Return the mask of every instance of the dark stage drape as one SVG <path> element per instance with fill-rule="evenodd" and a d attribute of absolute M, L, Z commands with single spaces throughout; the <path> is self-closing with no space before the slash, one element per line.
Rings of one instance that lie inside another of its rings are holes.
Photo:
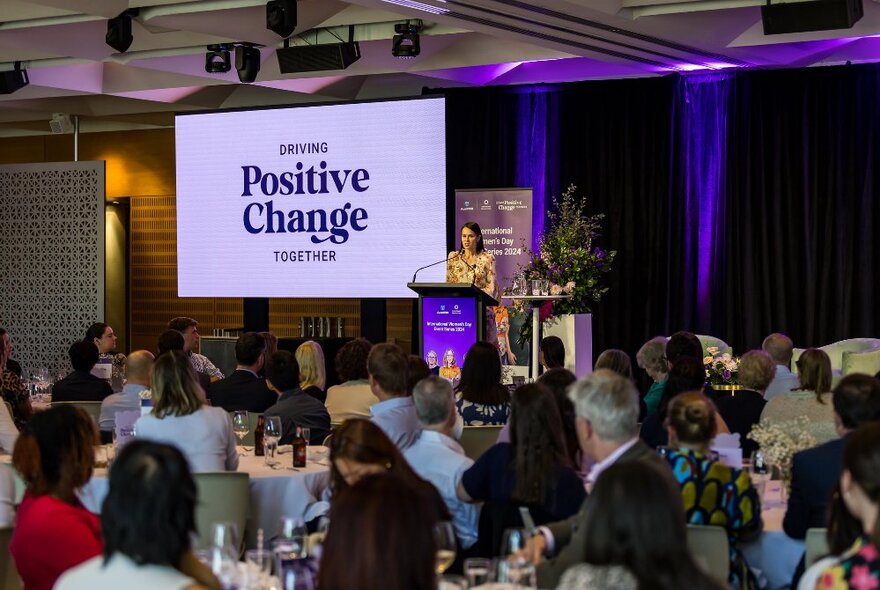
<path fill-rule="evenodd" d="M 758 346 L 770 331 L 785 331 L 800 347 L 826 344 L 843 338 L 880 335 L 880 318 L 874 308 L 878 263 L 878 207 L 880 68 L 872 65 L 778 71 L 750 71 L 552 85 L 443 90 L 446 96 L 449 189 L 528 186 L 536 188 L 536 207 L 553 208 L 552 198 L 569 184 L 576 184 L 590 211 L 606 213 L 602 246 L 620 251 L 613 271 L 608 276 L 611 292 L 594 310 L 594 352 L 619 347 L 633 355 L 649 337 L 686 329 L 723 338 L 740 354 Z"/>

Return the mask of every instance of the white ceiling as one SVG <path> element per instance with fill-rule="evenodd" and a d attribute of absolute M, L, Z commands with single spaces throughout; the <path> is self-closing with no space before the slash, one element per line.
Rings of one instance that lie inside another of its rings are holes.
<path fill-rule="evenodd" d="M 346 37 L 351 24 L 363 57 L 346 70 L 305 74 L 280 74 L 274 53 L 283 41 L 265 27 L 265 0 L 0 0 L 0 71 L 10 70 L 14 61 L 24 62 L 31 84 L 0 99 L 0 136 L 48 133 L 51 113 L 79 114 L 83 131 L 171 126 L 174 111 L 183 111 L 415 95 L 424 87 L 535 83 L 654 75 L 731 67 L 794 67 L 880 60 L 880 14 L 880 5 L 864 0 L 865 17 L 852 29 L 793 35 L 764 36 L 757 0 L 300 0 L 293 44 L 334 42 L 334 34 Z M 234 69 L 226 74 L 205 73 L 205 49 L 208 44 L 243 41 L 261 44 L 262 67 L 255 83 L 241 84 Z M 421 56 L 404 61 L 391 56 L 393 25 L 409 19 L 422 19 Z M 126 53 L 116 53 L 103 42 L 108 19 L 130 8 L 141 8 L 133 24 L 134 43 Z"/>

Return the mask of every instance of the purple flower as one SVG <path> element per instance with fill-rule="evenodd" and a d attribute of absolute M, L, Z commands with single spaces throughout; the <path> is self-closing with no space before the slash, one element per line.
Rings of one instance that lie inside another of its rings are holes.
<path fill-rule="evenodd" d="M 723 378 L 726 380 L 730 380 L 732 374 L 730 370 L 725 369 L 722 374 Z"/>
<path fill-rule="evenodd" d="M 595 254 L 598 259 L 602 259 L 605 257 L 605 253 L 600 248 L 596 248 L 595 253 Z"/>

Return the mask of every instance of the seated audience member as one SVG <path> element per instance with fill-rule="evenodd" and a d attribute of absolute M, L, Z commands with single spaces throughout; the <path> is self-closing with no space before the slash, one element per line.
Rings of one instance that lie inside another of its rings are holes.
<path fill-rule="evenodd" d="M 0 347 L 4 347 L 8 349 L 7 359 L 5 367 L 0 367 L 0 370 L 8 370 L 20 378 L 22 377 L 22 369 L 19 363 L 11 358 L 12 353 L 14 349 L 9 333 L 5 328 L 0 327 Z"/>
<path fill-rule="evenodd" d="M 840 477 L 844 446 L 852 431 L 869 422 L 880 420 L 880 381 L 866 375 L 855 374 L 844 377 L 833 391 L 832 401 L 839 438 L 795 454 L 792 460 L 791 481 L 787 508 L 783 522 L 783 529 L 788 536 L 795 539 L 804 539 L 809 528 L 819 528 L 827 526 L 828 502 Z M 803 565 L 803 560 L 792 582 L 792 588 L 797 587 Z M 848 541 L 837 554 L 850 545 Z"/>
<path fill-rule="evenodd" d="M 371 418 L 400 449 L 404 449 L 414 442 L 420 429 L 412 398 L 406 394 L 408 357 L 395 344 L 378 344 L 372 348 L 368 357 L 368 378 L 371 390 L 379 401 L 371 407 Z"/>
<path fill-rule="evenodd" d="M 131 353 L 125 361 L 127 381 L 123 388 L 122 392 L 110 395 L 102 401 L 99 423 L 100 430 L 104 432 L 112 432 L 115 428 L 115 417 L 117 412 L 130 411 L 140 412 L 140 392 L 149 389 L 151 381 L 151 375 L 154 359 L 153 354 L 145 350 L 139 350 Z"/>
<path fill-rule="evenodd" d="M 6 451 L 10 452 L 19 428 L 23 427 L 32 414 L 29 393 L 18 376 L 8 368 L 8 357 L 12 350 L 11 344 L 4 339 L 0 339 L 0 394 L 3 402 L 7 402 L 12 409 L 11 417 L 5 403 L 1 404 L 5 407 L 0 411 L 0 443 Z M 7 415 L 11 421 L 6 421 Z"/>
<path fill-rule="evenodd" d="M 331 526 L 324 541 L 318 583 L 320 590 L 344 590 L 378 588 L 385 590 L 435 590 L 437 586 L 434 567 L 436 555 L 433 527 L 438 521 L 438 515 L 430 503 L 426 503 L 420 489 L 412 485 L 411 481 L 391 473 L 379 473 L 367 476 L 335 495 L 330 514 Z M 357 550 L 352 552 L 352 542 L 357 539 Z M 357 418 L 349 422 L 363 422 Z"/>
<path fill-rule="evenodd" d="M 13 527 L 15 523 L 16 505 L 16 500 L 15 479 L 14 472 L 11 466 L 0 466 L 0 527 Z"/>
<path fill-rule="evenodd" d="M 159 356 L 154 364 L 151 389 L 153 405 L 151 413 L 140 418 L 136 424 L 136 437 L 174 445 L 179 448 L 187 459 L 192 472 L 237 470 L 239 460 L 230 416 L 225 410 L 205 405 L 204 393 L 198 384 L 188 359 L 183 352 L 169 351 Z"/>
<path fill-rule="evenodd" d="M 323 351 L 318 343 L 313 341 L 306 341 L 297 348 L 295 354 L 300 369 L 299 388 L 323 404 L 326 402 L 326 369 Z"/>
<path fill-rule="evenodd" d="M 763 394 L 768 384 L 772 381 L 775 371 L 775 366 L 769 355 L 760 350 L 753 350 L 746 353 L 741 357 L 738 374 L 739 382 L 743 389 L 735 391 L 717 391 L 713 401 L 717 410 L 732 433 L 739 433 L 743 457 L 749 457 L 751 453 L 758 449 L 757 443 L 747 437 L 753 426 L 759 422 L 766 405 Z"/>
<path fill-rule="evenodd" d="M 456 489 L 463 472 L 474 463 L 466 456 L 462 447 L 452 436 L 457 417 L 451 384 L 447 380 L 432 375 L 419 381 L 414 387 L 413 396 L 417 414 L 421 427 L 419 438 L 402 453 L 416 473 L 436 487 L 453 517 L 455 531 L 462 548 L 467 549 L 477 541 L 477 520 L 479 512 L 475 505 L 463 502 L 457 497 Z"/>
<path fill-rule="evenodd" d="M 117 339 L 112 327 L 105 323 L 99 322 L 92 324 L 87 330 L 84 339 L 85 340 L 94 342 L 98 349 L 100 362 L 107 362 L 111 364 L 111 385 L 115 391 L 121 391 L 125 377 L 125 362 L 126 356 L 121 353 L 116 353 Z"/>
<path fill-rule="evenodd" d="M 776 371 L 773 379 L 764 394 L 765 399 L 769 401 L 781 394 L 800 388 L 800 383 L 797 376 L 790 369 L 793 353 L 793 343 L 786 335 L 779 333 L 774 333 L 767 336 L 762 343 L 762 348 L 771 358 L 776 366 Z"/>
<path fill-rule="evenodd" d="M 798 359 L 797 364 L 799 379 L 802 384 L 800 388 L 780 394 L 768 402 L 763 411 L 761 418 L 776 422 L 793 420 L 800 416 L 806 416 L 809 420 L 807 431 L 814 436 L 819 444 L 835 439 L 837 435 L 834 418 L 831 389 L 832 374 L 830 358 L 823 350 L 810 348 L 806 350 Z"/>
<path fill-rule="evenodd" d="M 666 337 L 658 336 L 645 343 L 639 350 L 636 356 L 638 366 L 644 370 L 652 380 L 652 384 L 643 398 L 646 406 L 647 415 L 657 412 L 665 384 L 668 377 L 669 367 L 666 362 L 665 357 Z"/>
<path fill-rule="evenodd" d="M 152 590 L 156 588 L 196 590 L 220 587 L 220 583 L 207 566 L 199 562 L 190 550 L 191 536 L 195 531 L 195 509 L 198 491 L 185 459 L 176 447 L 145 441 L 134 441 L 124 447 L 111 468 L 108 493 L 102 505 L 101 523 L 104 540 L 103 554 L 95 557 L 66 572 L 55 586 L 55 590 L 90 590 L 96 588 L 125 588 L 129 590 Z"/>
<path fill-rule="evenodd" d="M 587 478 L 593 485 L 604 470 L 615 464 L 633 461 L 649 461 L 667 470 L 666 462 L 638 438 L 638 393 L 633 383 L 608 370 L 598 370 L 572 385 L 568 394 L 574 404 L 576 415 L 576 428 L 579 445 L 584 455 L 595 462 Z M 588 519 L 588 507 L 585 501 L 576 514 L 570 518 L 541 527 L 531 543 L 533 559 L 537 566 L 539 587 L 546 588 L 554 587 L 562 575 L 570 566 L 583 562 L 586 549 L 585 526 Z M 553 556 L 544 562 L 544 555 Z"/>
<path fill-rule="evenodd" d="M 417 355 L 408 355 L 407 360 L 407 395 L 412 396 L 415 385 L 420 381 L 431 374 L 430 370 L 426 362 Z"/>
<path fill-rule="evenodd" d="M 91 371 L 98 360 L 98 349 L 92 341 L 79 341 L 70 346 L 69 355 L 73 368 L 72 372 L 62 379 L 54 383 L 52 390 L 52 401 L 101 401 L 108 396 L 113 393 L 111 385 L 105 380 L 92 375 Z"/>
<path fill-rule="evenodd" d="M 278 351 L 267 361 L 265 368 L 267 385 L 277 396 L 278 402 L 266 409 L 265 414 L 269 416 L 280 416 L 282 423 L 282 436 L 279 444 L 291 444 L 295 435 L 296 426 L 310 428 L 310 444 L 320 445 L 331 432 L 330 417 L 325 406 L 298 388 L 300 372 L 295 356 L 288 351 Z"/>
<path fill-rule="evenodd" d="M 574 374 L 563 368 L 548 369 L 538 378 L 538 382 L 547 387 L 551 392 L 559 410 L 563 428 L 562 435 L 570 461 L 580 473 L 585 477 L 584 460 L 578 442 L 575 423 L 576 417 L 573 403 L 567 394 L 567 390 L 576 380 Z M 497 442 L 510 442 L 510 423 L 508 422 L 500 431 Z"/>
<path fill-rule="evenodd" d="M 880 424 L 873 422 L 861 426 L 847 438 L 843 456 L 843 470 L 840 476 L 838 492 L 833 500 L 835 504 L 831 511 L 832 519 L 828 531 L 829 547 L 837 557 L 825 562 L 822 570 L 814 587 L 820 590 L 831 590 L 843 588 L 868 589 L 880 587 L 880 502 Z M 843 539 L 851 542 L 850 547 L 840 546 Z M 813 581 L 809 571 L 804 577 L 808 583 Z"/>
<path fill-rule="evenodd" d="M 500 545 L 500 533 L 508 526 L 513 526 L 521 522 L 517 506 L 528 506 L 535 522 L 539 524 L 565 519 L 577 513 L 585 496 L 584 484 L 569 460 L 562 437 L 562 421 L 552 393 L 544 386 L 536 383 L 521 386 L 514 392 L 511 411 L 511 443 L 497 443 L 485 452 L 463 475 L 458 487 L 458 497 L 467 502 L 484 501 L 480 523 L 480 541 L 478 555 L 494 555 Z"/>
<path fill-rule="evenodd" d="M 23 430 L 14 448 L 12 464 L 25 483 L 25 494 L 18 511 L 16 524 L 9 548 L 25 590 L 51 590 L 60 575 L 72 567 L 101 554 L 103 548 L 100 519 L 83 507 L 75 491 L 88 482 L 92 474 L 97 433 L 93 421 L 85 411 L 73 406 L 60 406 L 36 413 Z"/>
<path fill-rule="evenodd" d="M 580 559 L 586 564 L 575 566 L 567 571 L 557 589 L 581 589 L 585 588 L 618 589 L 618 585 L 588 586 L 593 566 L 621 567 L 635 577 L 637 584 L 632 588 L 653 588 L 659 590 L 677 590 L 682 588 L 706 590 L 722 590 L 723 586 L 701 570 L 697 565 L 687 547 L 685 517 L 678 488 L 668 469 L 642 461 L 631 461 L 611 465 L 598 479 L 592 493 L 585 502 L 590 515 L 584 525 L 584 552 Z"/>
<path fill-rule="evenodd" d="M 268 387 L 265 380 L 259 376 L 265 361 L 265 342 L 262 336 L 255 332 L 246 332 L 239 337 L 235 344 L 236 368 L 232 374 L 210 385 L 209 394 L 212 405 L 221 407 L 227 411 L 244 410 L 261 413 L 276 402 L 277 397 Z"/>
<path fill-rule="evenodd" d="M 558 336 L 547 336 L 542 339 L 539 346 L 539 362 L 542 366 L 544 370 L 555 368 L 565 368 L 565 349 L 563 341 Z"/>
<path fill-rule="evenodd" d="M 169 321 L 168 325 L 168 329 L 178 331 L 183 335 L 185 344 L 183 351 L 187 356 L 190 363 L 193 369 L 197 373 L 204 374 L 208 376 L 212 382 L 224 378 L 223 373 L 205 356 L 195 352 L 193 350 L 199 342 L 200 336 L 198 332 L 198 322 L 192 318 L 184 317 L 176 317 Z"/>
<path fill-rule="evenodd" d="M 343 345 L 335 357 L 335 368 L 342 383 L 329 388 L 327 392 L 326 406 L 332 422 L 341 423 L 350 418 L 370 418 L 370 407 L 379 401 L 373 393 L 369 385 L 367 367 L 367 361 L 372 345 L 366 338 L 358 338 Z"/>
<path fill-rule="evenodd" d="M 653 414 L 649 414 L 641 425 L 640 436 L 646 443 L 653 448 L 666 445 L 668 441 L 665 423 L 669 401 L 679 394 L 688 391 L 702 391 L 705 381 L 705 369 L 701 360 L 694 357 L 679 357 L 675 365 L 670 368 L 667 381 L 663 390 L 657 412 Z"/>
<path fill-rule="evenodd" d="M 331 438 L 330 449 L 330 488 L 334 498 L 367 476 L 387 473 L 406 482 L 420 493 L 424 503 L 433 507 L 438 520 L 452 520 L 443 500 L 435 487 L 417 475 L 403 456 L 401 452 L 381 429 L 371 421 L 363 419 L 350 419 L 337 429 Z"/>
<path fill-rule="evenodd" d="M 170 329 L 163 332 L 159 337 L 157 345 L 157 357 L 167 351 L 174 350 L 184 352 L 185 344 L 185 339 L 182 333 L 176 330 Z M 195 372 L 199 384 L 205 392 L 208 399 L 210 399 L 210 387 L 212 383 L 211 377 L 207 373 Z"/>
<path fill-rule="evenodd" d="M 501 364 L 497 349 L 489 342 L 477 342 L 471 346 L 465 358 L 460 381 L 456 390 L 456 406 L 466 425 L 470 426 L 489 425 L 502 425 L 507 423 L 510 413 L 510 392 L 501 382 Z"/>
<path fill-rule="evenodd" d="M 709 458 L 708 451 L 716 432 L 715 409 L 711 401 L 702 393 L 692 392 L 677 395 L 669 404 L 667 419 L 670 446 L 666 458 L 681 488 L 687 522 L 691 524 L 722 526 L 727 530 L 730 546 L 731 567 L 728 581 L 734 589 L 757 589 L 757 582 L 737 545 L 738 541 L 753 538 L 760 532 L 762 526 L 760 501 L 747 472 L 743 470 L 731 468 Z"/>

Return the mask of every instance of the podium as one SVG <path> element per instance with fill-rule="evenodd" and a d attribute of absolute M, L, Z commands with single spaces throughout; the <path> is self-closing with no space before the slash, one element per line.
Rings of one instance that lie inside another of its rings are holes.
<path fill-rule="evenodd" d="M 452 367 L 460 367 L 467 351 L 476 341 L 485 340 L 486 334 L 486 306 L 497 306 L 499 302 L 471 283 L 407 283 L 408 287 L 419 295 L 418 310 L 419 334 L 419 354 L 424 359 L 432 350 L 436 355 L 438 364 L 442 367 L 446 366 L 445 358 L 451 354 Z"/>

